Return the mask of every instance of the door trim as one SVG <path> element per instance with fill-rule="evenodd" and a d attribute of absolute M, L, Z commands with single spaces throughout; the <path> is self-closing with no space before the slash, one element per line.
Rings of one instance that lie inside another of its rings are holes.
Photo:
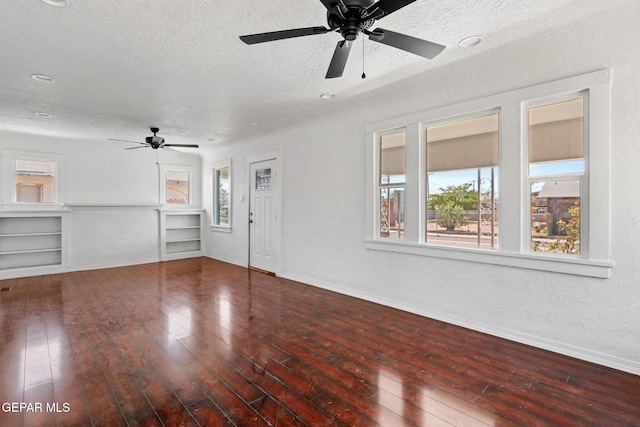
<path fill-rule="evenodd" d="M 282 202 L 283 182 L 282 159 L 283 154 L 281 149 L 266 152 L 245 157 L 245 163 L 246 183 L 248 191 L 248 200 L 246 212 L 247 234 L 247 256 L 246 265 L 251 269 L 251 258 L 250 254 L 251 248 L 250 244 L 251 240 L 251 228 L 248 223 L 251 204 L 252 189 L 251 186 L 251 164 L 265 161 L 274 160 L 278 175 L 278 185 L 276 189 L 276 193 L 274 197 L 275 207 L 277 211 L 276 221 L 273 231 L 274 239 L 273 252 L 275 255 L 275 271 L 271 272 L 277 276 L 281 274 L 282 258 Z"/>

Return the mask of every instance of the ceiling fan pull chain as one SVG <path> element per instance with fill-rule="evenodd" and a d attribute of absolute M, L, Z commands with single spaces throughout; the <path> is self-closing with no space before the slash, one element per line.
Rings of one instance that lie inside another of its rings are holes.
<path fill-rule="evenodd" d="M 365 38 L 366 37 L 362 36 L 363 44 L 362 42 L 363 46 L 362 52 L 363 58 L 362 64 L 363 66 L 362 80 L 366 78 L 365 69 Z"/>

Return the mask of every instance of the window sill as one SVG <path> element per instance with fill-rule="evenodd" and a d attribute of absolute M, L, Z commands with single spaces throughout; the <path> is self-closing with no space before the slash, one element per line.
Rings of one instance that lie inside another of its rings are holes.
<path fill-rule="evenodd" d="M 157 204 L 149 204 L 127 203 L 65 203 L 64 206 L 65 208 L 74 209 L 79 209 L 90 210 L 95 209 L 99 210 L 114 209 L 158 209 L 164 205 Z"/>
<path fill-rule="evenodd" d="M 210 225 L 210 231 L 217 232 L 226 233 L 230 233 L 233 231 L 232 230 L 231 226 L 226 226 Z"/>
<path fill-rule="evenodd" d="M 480 249 L 473 249 L 455 248 L 415 243 L 387 241 L 379 239 L 366 239 L 366 245 L 367 249 L 449 259 L 472 262 L 529 269 L 600 278 L 611 278 L 613 263 L 580 259 L 568 259 L 563 257 L 538 255 L 534 256 L 517 253 L 511 253 Z"/>
<path fill-rule="evenodd" d="M 186 206 L 179 208 L 169 208 L 168 209 L 166 205 L 162 205 L 159 209 L 160 212 L 165 212 L 178 214 L 191 213 L 202 213 L 205 211 L 204 209 Z"/>
<path fill-rule="evenodd" d="M 192 204 L 162 204 L 161 206 L 161 210 L 196 210 L 198 209 L 196 205 Z"/>
<path fill-rule="evenodd" d="M 2 210 L 27 211 L 57 211 L 64 210 L 65 206 L 61 204 L 57 203 L 2 203 Z"/>

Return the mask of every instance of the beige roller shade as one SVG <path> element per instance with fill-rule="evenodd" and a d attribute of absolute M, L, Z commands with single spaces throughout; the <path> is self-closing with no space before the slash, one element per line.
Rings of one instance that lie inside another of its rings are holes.
<path fill-rule="evenodd" d="M 384 135 L 380 137 L 380 166 L 381 176 L 405 175 L 405 132 L 393 133 L 395 134 Z"/>
<path fill-rule="evenodd" d="M 435 172 L 470 169 L 489 167 L 497 167 L 499 160 L 498 150 L 499 144 L 499 114 L 490 115 L 431 127 L 427 127 L 427 172 Z"/>
<path fill-rule="evenodd" d="M 580 159 L 584 158 L 584 141 L 583 98 L 529 109 L 529 163 L 535 163 Z"/>

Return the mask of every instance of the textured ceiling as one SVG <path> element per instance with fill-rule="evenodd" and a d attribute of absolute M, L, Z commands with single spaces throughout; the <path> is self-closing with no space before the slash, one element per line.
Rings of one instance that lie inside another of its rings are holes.
<path fill-rule="evenodd" d="M 381 87 L 471 55 L 478 55 L 498 46 L 597 11 L 605 3 L 600 0 L 418 0 L 380 21 L 380 26 L 448 46 L 443 53 L 431 61 L 367 40 L 364 44 L 366 79 L 362 80 L 363 50 L 362 36 L 355 42 L 343 78 L 326 80 L 324 76 L 340 35 L 333 33 L 247 46 L 238 39 L 239 35 L 310 26 L 326 26 L 326 10 L 320 0 L 153 0 L 70 1 L 68 7 L 54 7 L 37 0 L 0 1 L 0 130 L 94 140 L 110 138 L 141 139 L 149 134 L 148 127 L 157 126 L 167 142 L 209 144 L 246 138 L 325 114 L 330 109 L 350 109 L 357 99 Z M 485 39 L 480 46 L 465 49 L 457 46 L 461 38 L 479 34 Z M 54 84 L 33 81 L 31 74 L 46 74 L 56 79 Z M 333 100 L 322 100 L 319 96 L 327 91 L 338 94 Z M 36 116 L 35 112 L 46 112 L 53 117 Z"/>

